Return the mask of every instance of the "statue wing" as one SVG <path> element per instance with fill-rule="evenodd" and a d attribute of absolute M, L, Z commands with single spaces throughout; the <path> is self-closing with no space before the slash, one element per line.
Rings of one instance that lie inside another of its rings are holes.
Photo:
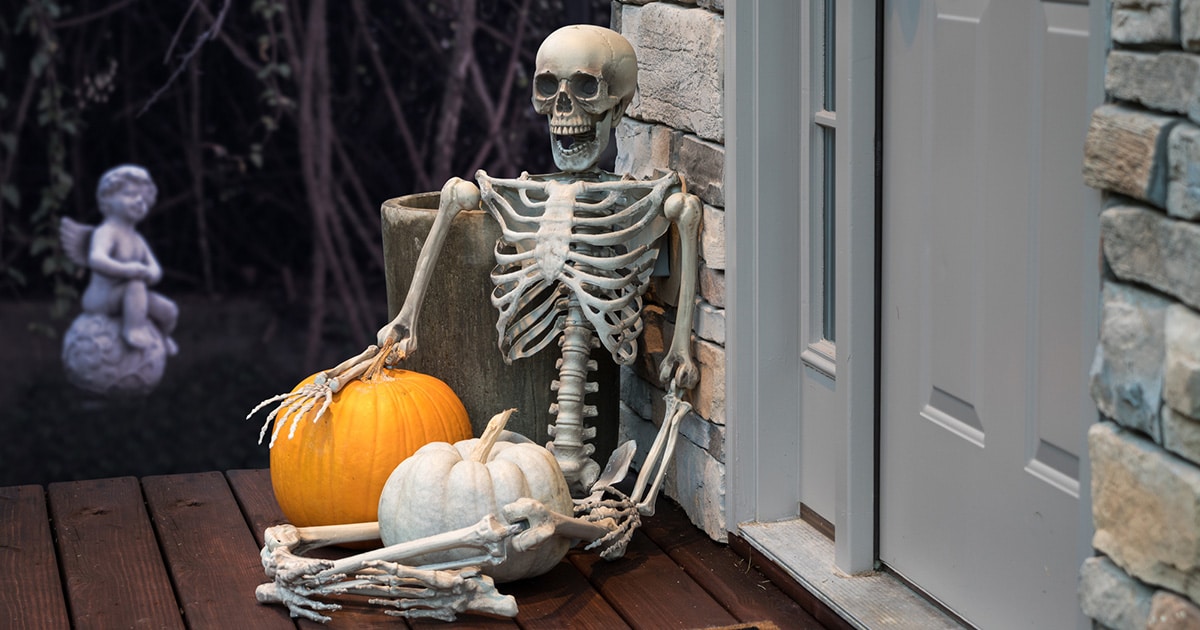
<path fill-rule="evenodd" d="M 68 217 L 63 217 L 60 223 L 59 236 L 65 253 L 71 262 L 82 267 L 87 267 L 88 253 L 92 234 L 95 228 L 75 221 Z"/>

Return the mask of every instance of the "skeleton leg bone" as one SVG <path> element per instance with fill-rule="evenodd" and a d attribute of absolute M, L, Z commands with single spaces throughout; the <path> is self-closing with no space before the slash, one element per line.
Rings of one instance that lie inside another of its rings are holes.
<path fill-rule="evenodd" d="M 621 465 L 615 458 L 626 455 L 621 449 L 617 450 L 601 478 L 592 488 L 592 493 L 587 497 L 577 501 L 576 512 L 582 519 L 602 524 L 609 529 L 609 534 L 595 540 L 587 549 L 600 548 L 600 554 L 606 561 L 622 557 L 633 533 L 641 525 L 641 517 L 653 515 L 657 496 L 673 455 L 680 422 L 691 409 L 691 404 L 681 400 L 682 392 L 672 381 L 667 397 L 667 408 L 664 421 L 639 472 L 632 494 L 626 496 L 607 482 L 610 468 Z M 603 499 L 604 494 L 613 495 L 616 499 Z"/>
<path fill-rule="evenodd" d="M 516 614 L 515 600 L 498 592 L 490 577 L 480 574 L 480 567 L 497 565 L 505 561 L 509 543 L 515 551 L 533 548 L 552 537 L 591 541 L 610 534 L 614 522 L 591 522 L 555 513 L 538 501 L 526 498 L 504 506 L 501 511 L 506 523 L 489 514 L 472 526 L 367 552 L 336 561 L 303 558 L 298 553 L 325 545 L 371 539 L 378 535 L 378 523 L 302 528 L 286 525 L 269 528 L 264 535 L 266 543 L 261 553 L 265 572 L 274 582 L 258 586 L 256 593 L 259 602 L 284 604 L 292 615 L 325 622 L 330 618 L 317 612 L 337 610 L 341 606 L 318 599 L 344 595 L 368 596 L 370 603 L 399 609 L 386 613 L 409 617 L 432 617 L 451 621 L 456 614 L 469 611 L 511 616 Z M 449 563 L 411 567 L 401 563 L 431 552 L 471 547 L 480 551 L 478 556 Z"/>

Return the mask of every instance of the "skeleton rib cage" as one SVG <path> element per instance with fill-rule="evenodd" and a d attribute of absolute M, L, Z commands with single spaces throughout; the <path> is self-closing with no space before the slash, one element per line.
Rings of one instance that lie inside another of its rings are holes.
<path fill-rule="evenodd" d="M 477 175 L 483 204 L 500 225 L 501 235 L 494 250 L 497 265 L 490 275 L 495 286 L 490 301 L 498 310 L 498 345 L 507 363 L 535 354 L 563 334 L 570 303 L 577 303 L 599 339 L 618 364 L 627 365 L 637 357 L 637 338 L 642 330 L 642 301 L 661 246 L 661 238 L 671 225 L 661 210 L 666 195 L 680 183 L 675 172 L 649 181 L 621 179 L 593 181 L 570 180 L 524 173 L 517 179 L 492 178 L 480 170 Z"/>

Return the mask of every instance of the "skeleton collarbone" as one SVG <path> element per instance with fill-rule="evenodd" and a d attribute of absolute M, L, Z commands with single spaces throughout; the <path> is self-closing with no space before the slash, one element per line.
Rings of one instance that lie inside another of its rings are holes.
<path fill-rule="evenodd" d="M 625 365 L 636 359 L 636 340 L 642 329 L 642 298 L 669 223 L 662 210 L 665 197 L 680 184 L 674 172 L 649 180 L 630 180 L 597 169 L 586 173 L 524 174 L 518 179 L 492 178 L 481 170 L 477 174 L 484 206 L 499 223 L 502 233 L 495 250 L 492 303 L 498 310 L 499 345 L 507 361 L 530 356 L 557 338 L 566 326 L 568 310 L 576 304 L 614 360 Z"/>

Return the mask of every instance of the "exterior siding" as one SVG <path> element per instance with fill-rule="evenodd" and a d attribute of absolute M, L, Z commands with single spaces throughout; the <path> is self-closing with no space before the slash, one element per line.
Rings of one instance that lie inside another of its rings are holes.
<path fill-rule="evenodd" d="M 1200 0 L 1113 0 L 1111 4 L 1111 47 L 1105 71 L 1105 89 L 1110 102 L 1095 110 L 1085 149 L 1083 176 L 1089 185 L 1107 192 L 1101 220 L 1104 282 L 1100 336 L 1092 371 L 1092 394 L 1104 419 L 1089 430 L 1095 555 L 1081 569 L 1080 596 L 1084 612 L 1102 626 L 1115 629 L 1196 627 L 1200 622 L 1200 438 L 1200 218 L 1200 34 Z"/>
<path fill-rule="evenodd" d="M 617 172 L 647 178 L 658 168 L 678 171 L 691 191 L 704 201 L 698 304 L 694 321 L 687 323 L 693 329 L 693 355 L 701 370 L 700 382 L 689 397 L 694 409 L 683 421 L 673 463 L 664 484 L 664 493 L 678 501 L 692 520 L 714 539 L 725 540 L 725 443 L 727 423 L 725 409 L 725 207 L 724 176 L 725 162 L 723 106 L 725 20 L 721 0 L 702 1 L 682 4 L 650 1 L 613 2 L 612 26 L 633 44 L 639 61 L 639 91 L 617 131 Z M 641 362 L 621 371 L 621 440 L 636 439 L 641 451 L 635 461 L 639 466 L 662 420 L 664 385 L 657 380 L 657 369 L 675 326 L 675 288 L 668 279 L 658 278 L 649 295 Z"/>

